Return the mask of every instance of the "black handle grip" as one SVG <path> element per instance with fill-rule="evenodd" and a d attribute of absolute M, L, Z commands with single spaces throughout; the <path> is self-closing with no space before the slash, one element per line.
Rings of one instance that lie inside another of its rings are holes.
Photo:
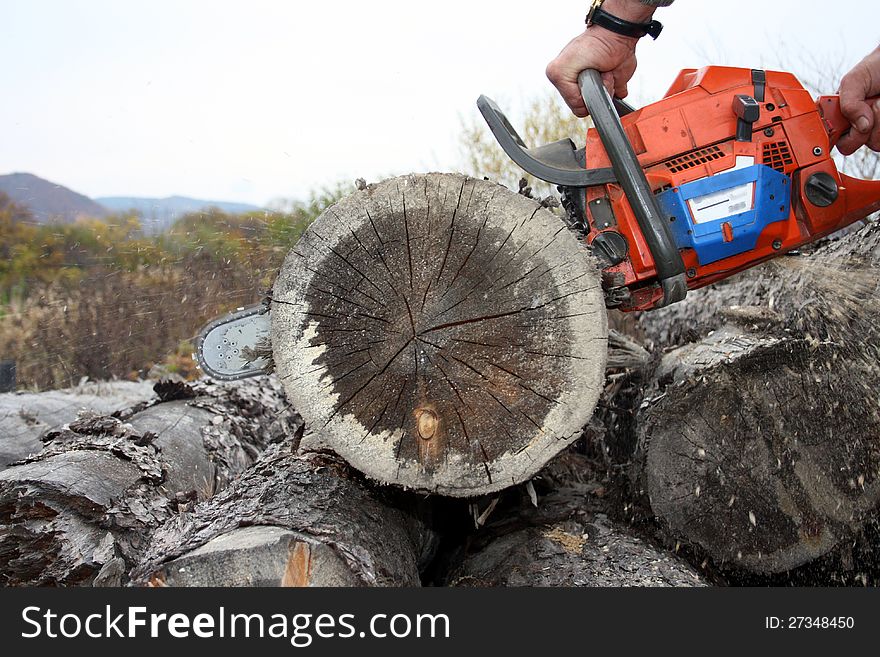
<path fill-rule="evenodd" d="M 684 299 L 687 292 L 684 264 L 671 232 L 659 209 L 643 171 L 628 139 L 599 72 L 594 70 L 585 70 L 579 74 L 579 83 L 584 101 L 611 162 L 616 177 L 630 203 L 642 233 L 653 257 L 658 277 L 664 292 L 664 306 Z"/>

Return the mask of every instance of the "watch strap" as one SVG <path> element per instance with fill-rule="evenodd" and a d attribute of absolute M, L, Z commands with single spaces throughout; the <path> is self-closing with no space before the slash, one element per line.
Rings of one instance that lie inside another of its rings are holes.
<path fill-rule="evenodd" d="M 637 23 L 619 18 L 598 7 L 592 7 L 590 13 L 587 18 L 587 26 L 596 25 L 604 28 L 621 35 L 634 38 L 639 38 L 648 35 L 655 39 L 659 36 L 664 26 L 656 19 L 646 23 Z"/>

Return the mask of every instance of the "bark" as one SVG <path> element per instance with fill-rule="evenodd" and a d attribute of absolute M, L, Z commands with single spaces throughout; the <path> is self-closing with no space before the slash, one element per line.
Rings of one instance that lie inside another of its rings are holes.
<path fill-rule="evenodd" d="M 47 431 L 74 420 L 80 411 L 89 410 L 101 413 L 110 413 L 137 405 L 154 397 L 152 383 L 142 382 L 113 381 L 109 382 L 85 382 L 71 389 L 31 393 L 0 393 L 0 471 L 12 463 L 40 451 L 43 445 L 40 437 Z"/>
<path fill-rule="evenodd" d="M 803 255 L 783 258 L 717 287 L 693 293 L 685 304 L 642 317 L 644 330 L 666 348 L 685 343 L 665 354 L 645 393 L 636 425 L 637 453 L 633 471 L 638 490 L 645 495 L 669 539 L 693 543 L 719 563 L 766 574 L 787 571 L 852 543 L 869 521 L 876 518 L 880 493 L 880 409 L 877 392 L 880 376 L 877 364 L 880 310 L 876 269 L 880 252 L 880 229 L 869 227 Z"/>
<path fill-rule="evenodd" d="M 606 314 L 596 264 L 558 218 L 537 203 L 493 183 L 448 173 L 398 177 L 355 193 L 324 213 L 309 229 L 285 261 L 273 291 L 272 341 L 275 364 L 292 402 L 305 419 L 308 429 L 303 445 L 331 450 L 373 479 L 420 490 L 461 497 L 480 495 L 524 481 L 578 436 L 591 415 L 603 385 L 607 346 Z"/>
<path fill-rule="evenodd" d="M 534 506 L 527 496 L 514 509 L 498 515 L 472 543 L 466 554 L 451 572 L 448 583 L 455 586 L 704 586 L 707 581 L 682 559 L 654 545 L 633 528 L 614 517 L 613 503 L 589 464 L 576 454 L 565 454 L 549 470 L 568 468 L 572 471 L 546 495 L 535 495 Z M 555 478 L 553 474 L 544 472 L 544 477 Z"/>
<path fill-rule="evenodd" d="M 431 557 L 436 537 L 421 518 L 420 504 L 407 496 L 397 500 L 365 482 L 362 476 L 333 455 L 295 452 L 291 443 L 273 446 L 227 490 L 188 513 L 173 517 L 155 534 L 143 564 L 136 570 L 137 583 L 158 586 L 419 586 L 419 567 Z"/>
<path fill-rule="evenodd" d="M 232 385 L 207 383 L 194 385 L 159 383 L 156 403 L 121 413 L 119 417 L 88 413 L 44 436 L 44 450 L 0 473 L 0 569 L 6 584 L 120 584 L 145 548 L 150 534 L 161 522 L 200 499 L 208 498 L 249 465 L 267 444 L 289 434 L 293 420 L 277 381 L 265 378 Z"/>

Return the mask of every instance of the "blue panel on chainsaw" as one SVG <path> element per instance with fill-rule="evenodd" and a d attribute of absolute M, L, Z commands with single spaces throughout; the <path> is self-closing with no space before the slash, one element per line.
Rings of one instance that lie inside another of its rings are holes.
<path fill-rule="evenodd" d="M 679 248 L 692 248 L 696 253 L 701 266 L 755 249 L 760 234 L 769 224 L 787 220 L 790 214 L 790 178 L 765 165 L 751 165 L 688 183 L 661 193 L 656 197 L 661 210 L 667 219 Z"/>

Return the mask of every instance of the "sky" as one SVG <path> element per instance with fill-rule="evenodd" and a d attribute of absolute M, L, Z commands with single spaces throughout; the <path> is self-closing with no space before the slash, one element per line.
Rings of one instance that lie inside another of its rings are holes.
<path fill-rule="evenodd" d="M 475 99 L 482 93 L 506 102 L 515 123 L 516 108 L 550 89 L 543 70 L 564 44 L 582 30 L 587 0 L 448 0 L 432 3 L 409 0 L 207 1 L 0 0 L 0 175 L 25 170 L 90 196 L 185 196 L 265 205 L 279 198 L 306 198 L 311 190 L 360 177 L 372 181 L 407 172 L 460 169 L 460 121 L 476 115 Z M 875 0 L 839 0 L 832 5 L 819 0 L 679 0 L 654 15 L 667 26 L 656 43 L 645 37 L 638 46 L 639 68 L 630 88 L 637 105 L 659 99 L 681 69 L 711 64 L 779 68 L 838 77 L 880 43 L 880 11 Z"/>

